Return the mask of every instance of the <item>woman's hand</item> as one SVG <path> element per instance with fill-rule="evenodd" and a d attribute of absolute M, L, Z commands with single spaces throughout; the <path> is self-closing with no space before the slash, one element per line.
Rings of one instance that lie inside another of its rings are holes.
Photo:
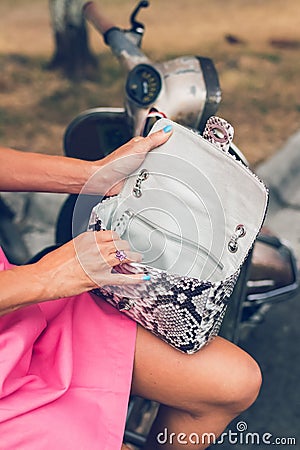
<path fill-rule="evenodd" d="M 147 153 L 153 149 L 161 145 L 168 140 L 171 135 L 172 127 L 169 125 L 164 128 L 144 138 L 140 136 L 135 137 L 125 144 L 103 159 L 93 163 L 92 176 L 86 184 L 82 192 L 87 194 L 92 193 L 100 193 L 109 196 L 114 195 L 119 193 L 127 176 L 129 175 L 141 165 L 145 158 Z"/>
<path fill-rule="evenodd" d="M 0 316 L 32 304 L 80 294 L 100 286 L 144 283 L 151 278 L 143 273 L 137 273 L 137 269 L 127 263 L 141 261 L 141 255 L 131 251 L 127 242 L 120 239 L 117 233 L 110 231 L 102 231 L 98 232 L 85 232 L 61 247 L 45 256 L 37 263 L 21 266 L 15 266 L 9 270 L 0 271 Z M 122 262 L 116 257 L 117 250 L 125 253 L 126 257 Z M 122 268 L 122 273 L 117 273 Z"/>
<path fill-rule="evenodd" d="M 113 231 L 100 231 L 98 232 L 85 232 L 66 244 L 42 258 L 36 265 L 36 269 L 41 278 L 41 282 L 46 285 L 49 293 L 45 296 L 51 299 L 65 297 L 79 294 L 101 286 L 109 285 L 132 284 L 145 282 L 145 275 L 140 273 L 121 274 L 116 271 L 112 272 L 113 268 L 121 264 L 125 264 L 125 268 L 129 262 L 141 262 L 141 255 L 131 251 L 128 242 L 120 239 L 117 233 Z M 120 262 L 116 255 L 117 250 L 125 252 L 126 258 Z"/>

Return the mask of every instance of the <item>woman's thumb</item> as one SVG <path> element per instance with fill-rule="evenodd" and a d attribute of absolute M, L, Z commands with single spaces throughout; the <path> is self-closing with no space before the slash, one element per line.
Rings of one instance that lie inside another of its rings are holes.
<path fill-rule="evenodd" d="M 150 281 L 151 280 L 151 276 L 143 273 L 144 274 L 113 274 L 112 279 L 111 277 L 112 283 L 109 284 L 111 285 L 126 285 L 135 284 L 146 283 Z"/>

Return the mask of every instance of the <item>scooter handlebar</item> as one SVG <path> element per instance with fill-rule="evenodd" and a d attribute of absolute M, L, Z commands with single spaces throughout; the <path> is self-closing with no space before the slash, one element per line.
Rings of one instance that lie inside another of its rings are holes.
<path fill-rule="evenodd" d="M 148 63 L 149 61 L 145 54 L 141 51 L 136 42 L 130 39 L 127 32 L 117 27 L 113 22 L 100 12 L 94 1 L 88 1 L 83 6 L 83 12 L 84 16 L 102 35 L 106 44 L 109 45 L 114 55 L 119 59 L 121 63 L 127 70 L 131 70 L 135 65 L 142 63 Z"/>

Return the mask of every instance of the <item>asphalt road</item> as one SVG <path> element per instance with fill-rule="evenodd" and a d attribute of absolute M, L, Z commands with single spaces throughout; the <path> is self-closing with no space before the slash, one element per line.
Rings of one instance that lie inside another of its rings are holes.
<path fill-rule="evenodd" d="M 248 449 L 252 448 L 269 449 L 271 444 L 279 448 L 287 448 L 300 449 L 300 391 L 299 387 L 300 377 L 300 293 L 293 298 L 272 306 L 265 316 L 264 322 L 256 327 L 244 340 L 240 342 L 240 346 L 253 356 L 260 365 L 263 375 L 263 384 L 258 398 L 254 405 L 235 420 L 228 428 L 227 432 L 232 434 L 225 437 L 223 444 L 217 444 L 212 448 L 233 449 Z"/>

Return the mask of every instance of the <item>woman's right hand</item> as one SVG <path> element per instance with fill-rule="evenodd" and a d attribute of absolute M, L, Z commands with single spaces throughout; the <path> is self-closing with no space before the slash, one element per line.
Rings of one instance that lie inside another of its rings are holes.
<path fill-rule="evenodd" d="M 49 300 L 59 298 L 66 297 L 79 294 L 101 286 L 110 285 L 133 284 L 145 282 L 145 277 L 144 273 L 132 274 L 123 274 L 116 272 L 112 272 L 112 268 L 124 263 L 137 262 L 141 262 L 142 258 L 140 254 L 131 251 L 128 242 L 120 239 L 117 233 L 113 231 L 105 231 L 93 232 L 89 231 L 82 234 L 66 244 L 45 256 L 35 264 L 38 274 L 43 278 L 48 290 L 47 296 Z M 116 250 L 123 250 L 128 257 L 122 262 L 116 257 Z"/>

